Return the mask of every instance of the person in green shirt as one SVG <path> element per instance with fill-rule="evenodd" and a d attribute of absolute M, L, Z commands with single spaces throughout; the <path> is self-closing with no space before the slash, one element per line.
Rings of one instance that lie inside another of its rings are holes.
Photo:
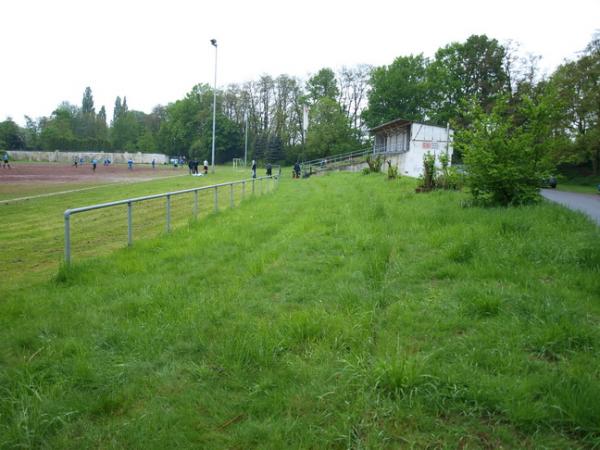
<path fill-rule="evenodd" d="M 11 166 L 9 162 L 9 156 L 7 152 L 5 152 L 3 156 L 3 168 L 5 168 L 8 166 L 9 170 L 11 167 Z"/>

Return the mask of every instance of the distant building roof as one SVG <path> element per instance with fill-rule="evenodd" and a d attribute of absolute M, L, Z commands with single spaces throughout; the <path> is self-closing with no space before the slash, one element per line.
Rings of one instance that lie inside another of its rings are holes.
<path fill-rule="evenodd" d="M 378 131 L 382 131 L 388 129 L 392 129 L 408 125 L 412 123 L 414 121 L 399 118 L 385 123 L 378 126 L 370 129 L 369 132 L 374 133 Z"/>
<path fill-rule="evenodd" d="M 416 121 L 399 118 L 394 120 L 384 123 L 368 130 L 370 131 L 368 132 L 375 133 L 379 131 L 384 131 L 391 130 L 403 127 L 414 123 L 426 125 L 441 128 L 445 128 L 445 126 L 441 126 L 436 124 L 429 123 L 424 121 Z"/>

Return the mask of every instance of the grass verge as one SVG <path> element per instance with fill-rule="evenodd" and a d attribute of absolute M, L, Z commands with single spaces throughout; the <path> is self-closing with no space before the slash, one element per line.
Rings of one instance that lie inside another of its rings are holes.
<path fill-rule="evenodd" d="M 104 258 L 88 260 L 63 271 L 51 282 L 21 283 L 5 291 L 0 307 L 0 447 L 261 448 L 576 448 L 600 446 L 600 231 L 582 215 L 549 204 L 513 209 L 460 208 L 462 194 L 450 192 L 414 194 L 414 181 L 387 182 L 383 176 L 339 173 L 307 180 L 284 180 L 276 194 L 247 201 L 237 208 L 188 225 L 167 237 L 142 242 Z"/>

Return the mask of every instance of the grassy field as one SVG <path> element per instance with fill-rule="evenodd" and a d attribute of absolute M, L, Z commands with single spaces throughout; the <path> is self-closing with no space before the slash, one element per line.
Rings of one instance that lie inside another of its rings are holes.
<path fill-rule="evenodd" d="M 249 172 L 235 172 L 231 168 L 219 167 L 215 174 L 204 177 L 193 177 L 186 175 L 187 171 L 181 171 L 181 177 L 145 181 L 114 183 L 67 194 L 42 197 L 19 202 L 0 204 L 0 239 L 3 244 L 3 250 L 0 254 L 0 264 L 13 282 L 34 277 L 44 279 L 57 270 L 63 257 L 64 241 L 64 230 L 63 212 L 67 209 L 128 198 L 184 189 L 246 178 Z M 72 242 L 74 259 L 106 254 L 127 244 L 127 219 L 126 206 L 72 216 Z M 165 231 L 165 200 L 161 199 L 134 206 L 134 239 L 157 236 Z M 172 198 L 172 219 L 174 227 L 186 225 L 193 216 L 193 193 Z M 202 192 L 199 199 L 199 216 L 204 217 L 213 211 L 214 200 L 213 192 Z M 219 207 L 223 209 L 229 206 L 229 192 L 221 189 Z M 241 188 L 237 186 L 234 193 L 236 203 L 241 199 Z M 11 190 L 8 184 L 4 189 Z"/>
<path fill-rule="evenodd" d="M 572 167 L 570 170 L 565 169 L 563 174 L 559 177 L 559 181 L 557 187 L 558 190 L 583 193 L 598 193 L 598 185 L 600 185 L 600 176 L 594 176 L 589 174 L 584 176 Z"/>
<path fill-rule="evenodd" d="M 580 184 L 568 184 L 559 184 L 556 189 L 558 190 L 570 192 L 585 193 L 591 194 L 596 193 L 600 193 L 598 189 L 597 185 L 592 185 L 588 184 L 584 185 Z"/>
<path fill-rule="evenodd" d="M 464 194 L 449 192 L 414 194 L 414 179 L 389 182 L 382 176 L 341 173 L 304 180 L 283 179 L 276 193 L 243 202 L 240 207 L 183 226 L 170 235 L 143 241 L 105 257 L 86 259 L 48 281 L 24 278 L 2 287 L 0 305 L 0 447 L 99 448 L 583 448 L 600 447 L 600 230 L 582 215 L 549 203 L 518 209 L 461 208 Z M 3 280 L 10 279 L 14 265 L 8 267 Z"/>

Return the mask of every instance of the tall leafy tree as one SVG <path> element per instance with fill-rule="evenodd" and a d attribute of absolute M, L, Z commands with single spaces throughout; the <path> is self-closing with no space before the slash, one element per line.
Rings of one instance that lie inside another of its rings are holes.
<path fill-rule="evenodd" d="M 370 85 L 370 79 L 373 68 L 365 64 L 360 64 L 354 67 L 342 67 L 338 74 L 338 83 L 340 87 L 340 102 L 352 125 L 356 129 L 361 129 L 362 125 L 361 114 L 365 107 L 366 107 Z"/>
<path fill-rule="evenodd" d="M 85 114 L 93 115 L 95 114 L 95 110 L 92 92 L 91 88 L 88 85 L 85 89 L 82 100 L 82 105 L 81 110 L 82 114 L 87 115 Z"/>
<path fill-rule="evenodd" d="M 103 105 L 99 111 L 96 117 L 95 122 L 95 135 L 99 148 L 104 149 L 110 149 L 109 132 L 107 124 L 107 118 L 105 106 Z"/>
<path fill-rule="evenodd" d="M 173 155 L 184 155 L 191 158 L 206 159 L 211 160 L 212 130 L 212 113 L 213 91 L 207 84 L 196 85 L 183 99 L 168 105 L 165 109 L 165 118 L 161 125 L 158 137 L 158 144 L 161 150 Z M 242 134 L 238 125 L 224 114 L 222 109 L 223 97 L 220 92 L 217 98 L 216 131 L 216 146 L 215 157 L 217 163 L 229 161 L 234 157 L 243 157 Z"/>
<path fill-rule="evenodd" d="M 551 88 L 550 92 L 561 113 L 557 117 L 556 126 L 570 137 L 570 141 L 563 145 L 560 154 L 560 160 L 564 162 L 583 163 L 590 164 L 594 174 L 600 174 L 600 33 L 590 43 L 581 57 L 575 61 L 568 62 L 560 66 L 551 77 L 549 84 Z"/>
<path fill-rule="evenodd" d="M 92 149 L 98 148 L 97 135 L 97 127 L 95 110 L 92 92 L 91 88 L 88 85 L 85 89 L 82 99 L 81 107 L 77 116 L 74 130 L 77 136 L 82 142 L 82 146 Z"/>
<path fill-rule="evenodd" d="M 497 98 L 507 93 L 509 83 L 504 64 L 505 60 L 505 48 L 495 39 L 491 39 L 484 35 L 472 35 L 463 43 L 452 43 L 438 50 L 428 72 L 429 86 L 432 96 L 431 110 L 430 114 L 435 121 L 444 123 L 453 120 L 457 126 L 464 126 L 466 118 L 460 116 L 461 103 L 468 101 L 472 98 L 487 112 L 491 111 Z"/>
<path fill-rule="evenodd" d="M 310 159 L 324 156 L 352 151 L 358 149 L 360 145 L 356 131 L 351 128 L 348 118 L 338 103 L 333 99 L 329 97 L 323 97 L 316 102 L 313 106 L 310 113 L 311 119 L 306 142 L 306 151 L 305 158 Z"/>
<path fill-rule="evenodd" d="M 113 124 L 118 120 L 122 113 L 123 108 L 122 107 L 122 102 L 120 96 L 116 96 L 113 112 L 113 117 L 112 122 Z"/>
<path fill-rule="evenodd" d="M 78 150 L 82 149 L 79 141 L 74 131 L 76 127 L 77 119 L 79 112 L 79 108 L 64 101 L 52 114 L 48 119 L 43 121 L 41 127 L 40 140 L 42 148 L 47 151 L 62 150 Z"/>
<path fill-rule="evenodd" d="M 5 150 L 14 150 L 21 149 L 25 148 L 25 141 L 24 136 L 20 128 L 11 118 L 7 118 L 6 120 L 0 123 L 0 149 Z"/>
<path fill-rule="evenodd" d="M 105 125 L 106 125 L 106 122 L 107 118 L 105 106 L 103 105 L 100 110 L 98 114 L 98 120 Z"/>
<path fill-rule="evenodd" d="M 41 127 L 39 122 L 26 115 L 25 116 L 26 126 L 24 132 L 26 148 L 32 150 L 37 150 L 41 149 L 40 145 L 39 136 Z"/>
<path fill-rule="evenodd" d="M 379 67 L 372 71 L 370 80 L 371 89 L 368 95 L 368 107 L 363 113 L 363 117 L 367 126 L 372 127 L 399 118 L 411 120 L 425 120 L 430 103 L 427 75 L 427 68 L 428 60 L 422 55 L 397 57 L 391 65 Z"/>
<path fill-rule="evenodd" d="M 322 68 L 314 75 L 310 77 L 306 84 L 307 95 L 312 104 L 317 102 L 322 98 L 328 98 L 337 101 L 340 93 L 335 74 L 333 70 L 329 68 Z"/>

